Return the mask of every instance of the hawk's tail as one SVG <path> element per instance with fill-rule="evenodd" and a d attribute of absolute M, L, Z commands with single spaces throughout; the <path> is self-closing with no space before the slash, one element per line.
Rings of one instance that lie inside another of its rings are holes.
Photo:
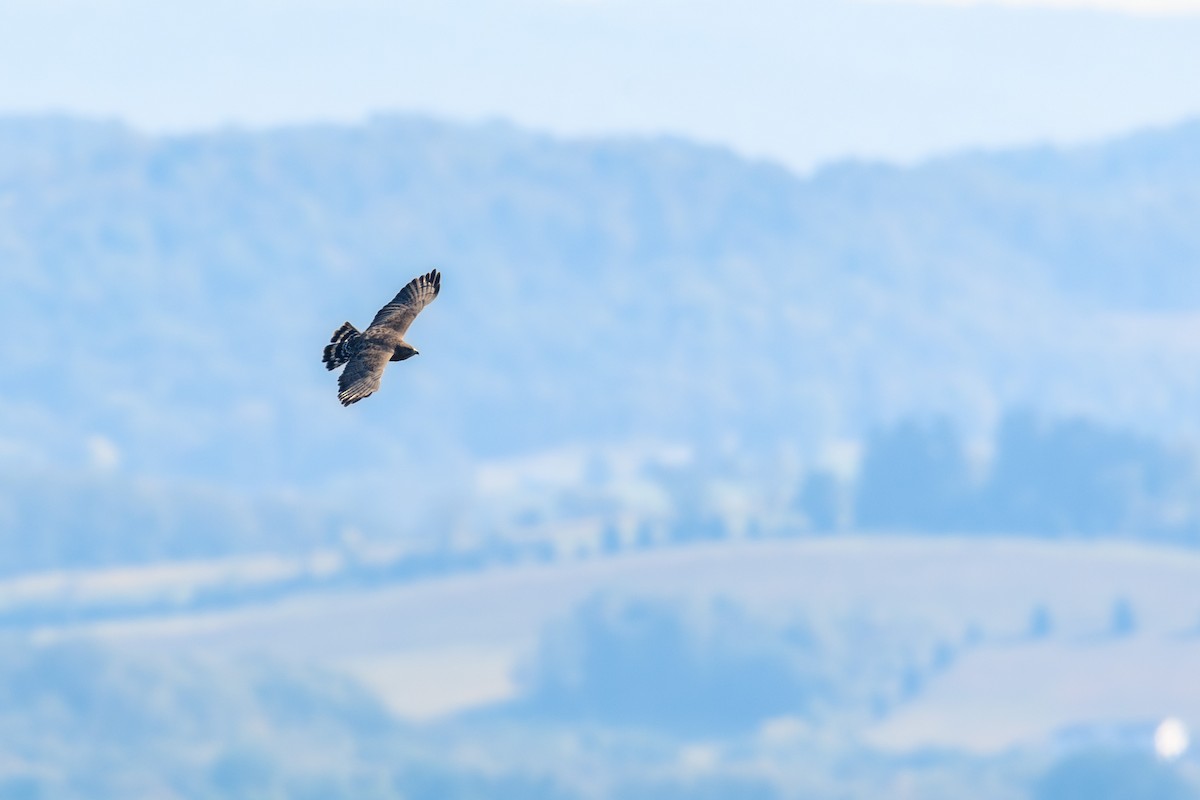
<path fill-rule="evenodd" d="M 355 352 L 360 333 L 350 322 L 346 322 L 334 332 L 329 344 L 324 349 L 322 360 L 328 370 L 333 370 L 348 362 Z"/>

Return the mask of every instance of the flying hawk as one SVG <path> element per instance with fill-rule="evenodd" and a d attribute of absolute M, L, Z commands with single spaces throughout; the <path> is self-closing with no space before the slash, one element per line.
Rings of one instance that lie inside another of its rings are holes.
<path fill-rule="evenodd" d="M 418 354 L 417 350 L 403 340 L 404 335 L 419 312 L 437 296 L 440 290 L 441 275 L 436 269 L 412 280 L 386 305 L 376 315 L 365 331 L 359 332 L 350 322 L 346 322 L 333 333 L 330 344 L 324 348 L 323 361 L 329 371 L 347 365 L 339 378 L 339 399 L 344 406 L 348 406 L 379 390 L 382 375 L 388 361 L 402 361 Z"/>

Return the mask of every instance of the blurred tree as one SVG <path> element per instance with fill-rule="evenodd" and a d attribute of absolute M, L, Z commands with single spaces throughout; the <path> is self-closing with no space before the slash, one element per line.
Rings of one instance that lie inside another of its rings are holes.
<path fill-rule="evenodd" d="M 1027 629 L 1028 636 L 1033 639 L 1042 639 L 1047 637 L 1052 633 L 1054 626 L 1053 618 L 1049 609 L 1044 603 L 1039 603 L 1030 612 Z"/>
<path fill-rule="evenodd" d="M 1113 636 L 1121 637 L 1133 634 L 1137 628 L 1137 618 L 1133 607 L 1128 598 L 1121 597 L 1114 600 L 1110 614 L 1109 631 Z"/>
<path fill-rule="evenodd" d="M 1197 524 L 1193 490 L 1196 484 L 1195 468 L 1187 454 L 1138 435 L 1080 419 L 1042 421 L 1023 409 L 1006 414 L 997 433 L 994 460 L 984 483 L 974 484 L 961 442 L 949 420 L 908 418 L 869 437 L 855 493 L 855 521 L 864 528 L 898 528 L 926 532 L 959 531 L 1009 532 L 1045 535 L 1099 535 L 1124 533 L 1141 536 L 1194 538 Z M 832 491 L 827 478 L 812 478 L 812 486 L 806 484 L 800 501 L 804 509 L 828 516 Z"/>
<path fill-rule="evenodd" d="M 1156 443 L 1128 432 L 1112 429 L 1079 418 L 1047 423 L 1022 410 L 1008 413 L 1001 422 L 996 443 L 996 455 L 980 507 L 980 521 L 986 528 L 1045 534 L 1102 534 L 1160 529 L 1178 512 L 1169 501 L 1176 484 L 1191 481 L 1192 469 L 1179 455 Z"/>
<path fill-rule="evenodd" d="M 614 522 L 609 521 L 605 523 L 601 536 L 600 545 L 600 552 L 606 555 L 614 555 L 620 553 L 624 548 L 624 543 L 619 529 Z"/>
<path fill-rule="evenodd" d="M 906 419 L 892 427 L 874 432 L 869 438 L 856 492 L 855 515 L 856 523 L 863 528 L 898 528 L 932 532 L 941 532 L 963 527 L 970 502 L 970 488 L 968 463 L 960 440 L 951 422 L 945 416 L 928 420 Z"/>
<path fill-rule="evenodd" d="M 796 500 L 796 508 L 805 515 L 811 530 L 819 532 L 832 532 L 842 527 L 843 514 L 843 497 L 844 489 L 840 481 L 833 473 L 823 470 L 818 470 L 808 474 Z"/>
<path fill-rule="evenodd" d="M 526 696 L 520 707 L 536 715 L 680 731 L 692 736 L 748 730 L 772 716 L 809 714 L 815 703 L 832 689 L 820 659 L 812 658 L 815 641 L 791 640 L 725 603 L 694 614 L 675 603 L 658 600 L 616 600 L 599 595 L 578 607 L 568 621 L 544 638 L 529 675 Z"/>

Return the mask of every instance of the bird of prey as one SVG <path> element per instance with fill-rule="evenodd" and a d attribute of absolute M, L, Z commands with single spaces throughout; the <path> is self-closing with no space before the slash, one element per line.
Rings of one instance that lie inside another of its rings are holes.
<path fill-rule="evenodd" d="M 330 344 L 324 348 L 323 361 L 329 371 L 347 365 L 339 378 L 339 399 L 345 407 L 370 395 L 379 389 L 383 371 L 389 361 L 403 361 L 419 353 L 403 337 L 418 313 L 434 299 L 440 291 L 441 275 L 436 269 L 412 280 L 386 305 L 376 315 L 365 331 L 359 332 L 348 320 L 334 332 Z"/>

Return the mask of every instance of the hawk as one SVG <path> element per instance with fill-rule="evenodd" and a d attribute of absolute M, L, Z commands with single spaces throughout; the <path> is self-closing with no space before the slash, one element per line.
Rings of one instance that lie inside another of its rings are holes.
<path fill-rule="evenodd" d="M 370 395 L 379 389 L 383 371 L 389 361 L 403 361 L 419 353 L 403 339 L 404 335 L 419 312 L 437 296 L 440 290 L 441 275 L 436 269 L 412 280 L 386 305 L 376 315 L 365 331 L 359 332 L 348 320 L 334 332 L 330 344 L 324 348 L 323 361 L 328 371 L 346 365 L 338 380 L 339 399 L 345 407 Z"/>

